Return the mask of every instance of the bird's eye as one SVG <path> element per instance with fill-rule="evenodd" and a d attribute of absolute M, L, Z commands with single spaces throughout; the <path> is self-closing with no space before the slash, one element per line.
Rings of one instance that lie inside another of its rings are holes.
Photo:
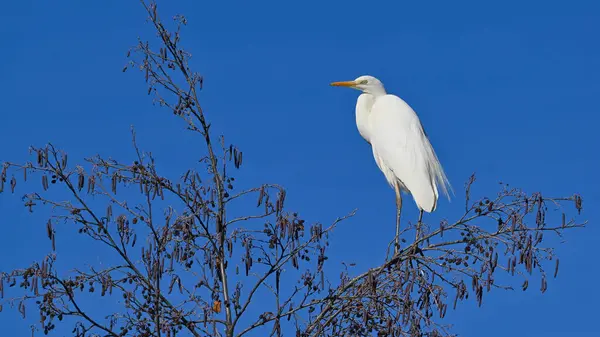
<path fill-rule="evenodd" d="M 363 80 L 359 83 L 362 84 L 365 85 L 363 84 L 368 84 L 368 80 L 364 79 L 366 80 Z"/>

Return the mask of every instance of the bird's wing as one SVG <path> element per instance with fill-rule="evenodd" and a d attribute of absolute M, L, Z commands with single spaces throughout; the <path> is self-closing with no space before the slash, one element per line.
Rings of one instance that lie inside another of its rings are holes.
<path fill-rule="evenodd" d="M 438 184 L 449 198 L 447 186 L 451 188 L 437 157 L 425 133 L 418 117 L 412 108 L 400 98 L 394 95 L 386 95 L 377 98 L 372 108 L 369 119 L 371 130 L 371 144 L 382 160 L 410 192 L 418 206 L 422 209 L 429 212 L 435 210 L 438 197 Z"/>

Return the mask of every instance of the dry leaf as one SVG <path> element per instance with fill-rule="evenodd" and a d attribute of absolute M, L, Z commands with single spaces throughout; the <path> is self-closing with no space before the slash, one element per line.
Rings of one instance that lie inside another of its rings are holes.
<path fill-rule="evenodd" d="M 221 311 L 221 302 L 217 300 L 218 301 L 214 301 L 213 306 L 213 311 L 217 313 L 220 313 Z"/>

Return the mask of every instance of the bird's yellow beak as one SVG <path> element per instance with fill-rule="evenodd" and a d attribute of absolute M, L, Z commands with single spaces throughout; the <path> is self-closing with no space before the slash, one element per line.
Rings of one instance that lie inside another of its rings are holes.
<path fill-rule="evenodd" d="M 358 84 L 354 81 L 343 81 L 339 82 L 333 82 L 329 85 L 333 86 L 350 87 L 354 87 Z"/>

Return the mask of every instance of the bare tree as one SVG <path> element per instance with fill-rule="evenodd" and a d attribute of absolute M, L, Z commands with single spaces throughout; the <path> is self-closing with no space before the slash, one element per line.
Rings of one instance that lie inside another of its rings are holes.
<path fill-rule="evenodd" d="M 0 274 L 0 293 L 3 303 L 16 308 L 25 317 L 26 307 L 33 305 L 41 318 L 34 328 L 48 334 L 58 324 L 73 324 L 72 336 L 216 336 L 239 337 L 246 335 L 349 336 L 448 336 L 452 333 L 441 321 L 449 308 L 470 297 L 481 305 L 484 293 L 497 289 L 513 289 L 497 281 L 500 272 L 520 278 L 521 289 L 527 289 L 537 273 L 542 293 L 546 290 L 549 274 L 557 275 L 559 263 L 550 246 L 544 245 L 546 234 L 560 235 L 565 230 L 585 225 L 566 216 L 564 209 L 573 205 L 578 214 L 583 208 L 579 195 L 551 198 L 538 193 L 530 195 L 504 184 L 493 197 L 474 197 L 470 192 L 475 176 L 467 182 L 464 213 L 459 219 L 435 224 L 404 224 L 401 251 L 370 270 L 356 271 L 349 263 L 339 277 L 327 273 L 328 239 L 333 228 L 354 213 L 346 215 L 329 224 L 309 224 L 285 206 L 286 192 L 280 185 L 266 184 L 247 190 L 236 190 L 233 173 L 242 165 L 242 152 L 222 137 L 214 138 L 198 94 L 204 79 L 189 67 L 190 56 L 181 45 L 181 30 L 187 21 L 178 15 L 171 31 L 159 16 L 155 1 L 140 1 L 158 35 L 152 43 L 141 40 L 130 52 L 127 68 L 140 68 L 156 103 L 168 110 L 203 141 L 199 165 L 176 178 L 161 175 L 152 156 L 139 147 L 132 128 L 132 145 L 137 156 L 125 162 L 94 156 L 81 165 L 69 165 L 67 154 L 51 145 L 30 148 L 34 160 L 23 164 L 4 162 L 0 175 L 0 190 L 16 191 L 18 179 L 40 179 L 41 191 L 24 195 L 24 204 L 32 211 L 43 205 L 53 210 L 45 228 L 53 251 L 33 265 Z M 75 267 L 70 273 L 56 270 L 55 238 L 60 224 L 72 224 L 63 230 L 77 230 L 83 240 L 101 244 L 117 257 L 118 263 Z M 119 299 L 107 315 L 94 315 L 80 303 L 103 296 Z M 236 204 L 257 206 L 255 212 L 233 217 L 231 210 Z M 57 199 L 55 191 L 68 192 L 68 200 Z M 7 289 L 18 284 L 21 290 Z"/>

